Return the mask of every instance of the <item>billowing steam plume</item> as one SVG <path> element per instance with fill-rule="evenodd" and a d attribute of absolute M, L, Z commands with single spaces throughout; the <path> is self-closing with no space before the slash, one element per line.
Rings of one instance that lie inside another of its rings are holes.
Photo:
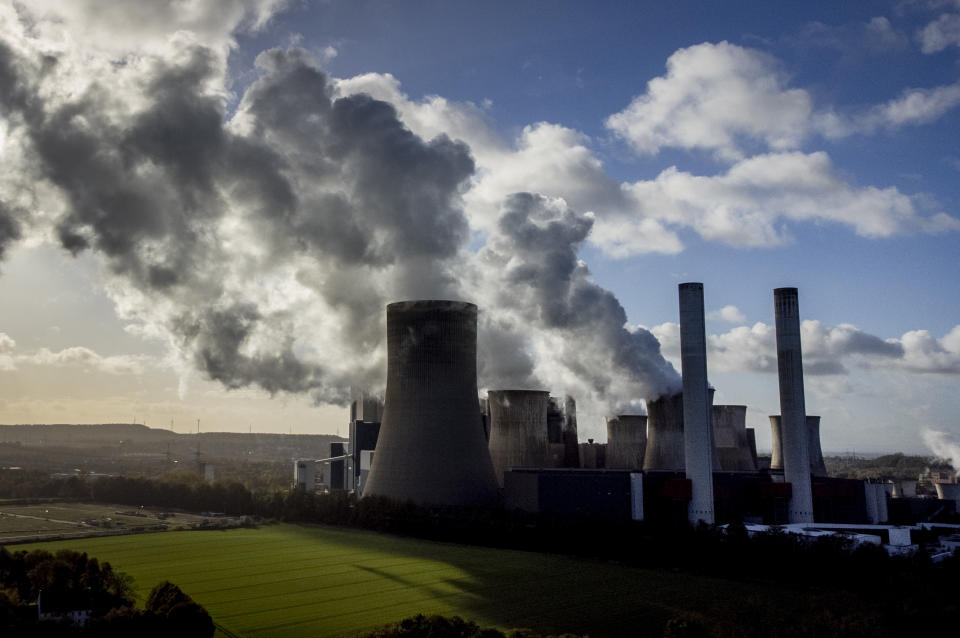
<path fill-rule="evenodd" d="M 576 393 L 579 400 L 610 406 L 679 389 L 679 378 L 649 331 L 625 329 L 626 314 L 614 295 L 592 282 L 577 253 L 592 228 L 592 217 L 571 211 L 564 202 L 529 193 L 512 194 L 503 204 L 497 227 L 477 250 L 461 198 L 475 170 L 469 147 L 444 135 L 425 141 L 404 126 L 392 105 L 363 94 L 335 97 L 329 80 L 305 51 L 273 49 L 257 57 L 258 78 L 250 83 L 233 109 L 227 88 L 226 45 L 208 46 L 181 32 L 154 49 L 106 56 L 108 63 L 86 83 L 75 79 L 83 57 L 43 45 L 32 16 L 7 9 L 0 13 L 0 121 L 7 174 L 0 183 L 0 251 L 24 235 L 53 237 L 72 254 L 92 250 L 102 257 L 119 314 L 149 334 L 166 339 L 181 362 L 232 388 L 256 385 L 270 392 L 310 393 L 317 402 L 344 402 L 355 389 L 380 387 L 384 373 L 384 305 L 405 298 L 459 298 L 476 302 L 481 308 L 481 383 L 499 387 L 541 387 Z"/>
<path fill-rule="evenodd" d="M 960 477 L 960 443 L 955 436 L 945 432 L 928 428 L 922 428 L 921 435 L 924 443 L 937 458 L 948 460 L 956 472 L 958 477 Z"/>

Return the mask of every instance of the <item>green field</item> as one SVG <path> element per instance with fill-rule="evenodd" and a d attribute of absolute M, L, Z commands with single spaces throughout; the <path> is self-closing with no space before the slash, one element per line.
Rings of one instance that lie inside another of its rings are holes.
<path fill-rule="evenodd" d="M 57 502 L 25 505 L 0 502 L 0 543 L 25 542 L 37 540 L 78 538 L 88 536 L 106 535 L 162 527 L 169 529 L 187 528 L 204 520 L 202 516 L 181 513 L 175 514 L 166 513 L 162 519 L 158 518 L 159 508 L 153 508 L 137 513 L 137 508 L 119 505 Z"/>
<path fill-rule="evenodd" d="M 661 636 L 664 620 L 683 610 L 696 610 L 709 618 L 714 607 L 734 605 L 745 597 L 774 597 L 757 585 L 693 576 L 666 570 L 648 570 L 554 555 L 464 546 L 396 537 L 369 532 L 309 525 L 278 525 L 254 529 L 172 532 L 59 541 L 13 546 L 11 550 L 72 548 L 94 555 L 133 576 L 140 599 L 158 582 L 170 579 L 206 607 L 219 625 L 240 636 L 354 636 L 367 629 L 418 613 L 457 614 L 485 625 L 533 628 L 542 631 L 588 633 L 592 636 Z"/>

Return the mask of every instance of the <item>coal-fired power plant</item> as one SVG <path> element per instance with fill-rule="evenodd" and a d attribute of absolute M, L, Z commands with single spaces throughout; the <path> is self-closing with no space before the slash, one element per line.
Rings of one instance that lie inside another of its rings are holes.
<path fill-rule="evenodd" d="M 813 522 L 812 488 L 810 475 L 809 438 L 807 434 L 801 348 L 798 294 L 797 288 L 779 288 L 774 290 L 774 301 L 780 402 L 781 408 L 781 433 L 784 479 L 792 485 L 792 493 L 788 507 L 788 515 L 790 523 L 804 523 Z"/>
<path fill-rule="evenodd" d="M 477 306 L 467 302 L 429 300 L 398 302 L 387 305 L 387 380 L 382 422 L 369 476 L 364 489 L 363 497 L 382 496 L 401 501 L 409 500 L 419 504 L 480 506 L 494 504 L 498 499 L 497 484 L 481 420 L 477 388 Z"/>
<path fill-rule="evenodd" d="M 644 456 L 646 445 L 646 437 L 647 417 L 643 415 L 621 415 L 613 417 L 608 417 L 606 421 L 607 432 L 606 469 L 629 469 L 638 470 L 643 467 Z"/>
<path fill-rule="evenodd" d="M 548 411 L 550 400 L 549 391 L 519 390 L 497 390 L 488 392 L 489 425 L 490 429 L 489 450 L 498 483 L 503 486 L 503 472 L 512 467 L 549 467 L 553 465 L 548 436 Z"/>
<path fill-rule="evenodd" d="M 930 516 L 955 513 L 960 490 L 953 476 L 938 479 L 939 502 L 910 497 L 917 489 L 827 476 L 820 441 L 820 417 L 806 414 L 797 292 L 793 287 L 774 290 L 780 414 L 771 416 L 772 454 L 769 469 L 758 465 L 755 430 L 746 427 L 746 405 L 713 405 L 714 391 L 708 381 L 703 284 L 694 282 L 678 286 L 680 351 L 682 390 L 645 398 L 647 415 L 623 414 L 606 418 L 607 441 L 578 441 L 576 405 L 572 396 L 551 397 L 549 390 L 511 389 L 490 390 L 480 400 L 477 385 L 477 306 L 455 301 L 408 301 L 387 305 L 387 374 L 384 401 L 361 395 L 352 408 L 349 449 L 331 452 L 331 458 L 298 463 L 295 478 L 307 488 L 310 484 L 425 505 L 486 506 L 498 503 L 529 512 L 590 517 L 679 523 L 794 523 L 807 530 L 823 526 L 897 522 L 928 512 Z M 334 463 L 347 464 L 352 481 L 312 480 L 313 462 L 333 471 Z"/>
<path fill-rule="evenodd" d="M 701 521 L 710 524 L 714 524 L 713 465 L 713 444 L 711 410 L 708 392 L 703 284 L 695 282 L 679 284 L 680 341 L 683 390 L 682 394 L 685 467 L 686 478 L 691 482 L 692 492 L 688 512 L 690 522 L 696 524 Z"/>

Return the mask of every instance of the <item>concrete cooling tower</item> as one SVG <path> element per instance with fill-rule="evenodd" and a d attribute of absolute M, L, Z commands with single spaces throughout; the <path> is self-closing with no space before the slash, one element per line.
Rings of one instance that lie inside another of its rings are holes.
<path fill-rule="evenodd" d="M 643 469 L 649 471 L 684 471 L 683 406 L 682 392 L 647 402 L 648 424 L 647 444 L 644 457 Z"/>
<path fill-rule="evenodd" d="M 756 441 L 755 429 L 753 428 L 746 428 L 747 439 L 750 452 L 752 458 L 753 466 L 758 469 L 759 469 Z"/>
<path fill-rule="evenodd" d="M 497 484 L 484 435 L 477 393 L 476 341 L 477 335 L 477 306 L 466 302 L 429 300 L 391 303 L 387 307 L 387 383 L 380 433 L 369 476 L 364 489 L 364 496 L 383 496 L 402 501 L 409 500 L 420 504 L 477 506 L 493 504 L 498 499 Z"/>
<path fill-rule="evenodd" d="M 935 483 L 934 485 L 938 499 L 943 500 L 952 500 L 956 502 L 958 510 L 960 510 L 960 484 L 954 483 Z"/>
<path fill-rule="evenodd" d="M 820 417 L 807 415 L 806 422 L 808 437 L 808 447 L 810 463 L 810 469 L 813 476 L 820 477 L 827 477 L 827 472 L 821 446 L 820 437 Z"/>
<path fill-rule="evenodd" d="M 681 392 L 673 395 L 665 396 L 652 401 L 647 401 L 647 440 L 643 466 L 644 470 L 685 472 L 683 396 Z M 710 387 L 707 392 L 708 409 L 712 409 L 714 389 Z M 717 462 L 716 448 L 713 444 L 711 435 L 711 462 Z"/>
<path fill-rule="evenodd" d="M 780 415 L 770 415 L 769 417 L 771 428 L 771 456 L 770 469 L 783 471 L 782 438 L 781 440 L 782 428 L 782 421 Z"/>
<path fill-rule="evenodd" d="M 498 483 L 502 486 L 505 471 L 512 467 L 550 467 L 553 463 L 551 458 L 548 431 L 549 392 L 528 390 L 498 390 L 488 392 L 488 405 L 490 425 L 489 451 Z"/>
<path fill-rule="evenodd" d="M 562 438 L 564 446 L 564 456 L 563 467 L 572 468 L 576 468 L 580 467 L 580 458 L 577 423 L 576 408 L 576 403 L 572 396 L 566 395 L 564 401 L 564 417 L 562 429 Z"/>
<path fill-rule="evenodd" d="M 745 422 L 747 406 L 743 405 L 717 405 L 712 407 L 712 421 L 715 443 L 720 462 L 720 468 L 724 471 L 751 472 L 756 471 L 755 462 L 752 455 Z"/>
<path fill-rule="evenodd" d="M 810 471 L 813 476 L 826 477 L 827 473 L 821 447 L 819 432 L 820 416 L 806 416 L 806 422 L 810 463 Z M 772 451 L 770 470 L 783 470 L 782 427 L 782 421 L 779 415 L 770 415 Z"/>
<path fill-rule="evenodd" d="M 642 469 L 646 444 L 646 435 L 647 417 L 643 415 L 620 415 L 613 417 L 608 417 L 606 421 L 607 431 L 606 468 L 611 469 Z"/>

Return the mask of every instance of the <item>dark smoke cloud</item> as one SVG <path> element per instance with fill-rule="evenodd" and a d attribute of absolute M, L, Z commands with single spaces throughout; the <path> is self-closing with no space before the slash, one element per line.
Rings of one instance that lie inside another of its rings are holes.
<path fill-rule="evenodd" d="M 576 254 L 592 229 L 593 219 L 536 194 L 517 193 L 505 202 L 496 232 L 478 253 L 465 248 L 472 232 L 460 199 L 476 169 L 468 147 L 442 134 L 425 141 L 403 125 L 393 105 L 361 93 L 336 98 L 329 79 L 302 49 L 274 49 L 257 56 L 258 78 L 244 91 L 231 115 L 223 86 L 225 53 L 187 40 L 173 52 L 146 55 L 120 89 L 95 79 L 67 97 L 42 90 L 45 74 L 61 73 L 67 61 L 37 54 L 32 59 L 0 47 L 0 106 L 3 117 L 26 133 L 29 180 L 51 186 L 62 197 L 63 212 L 55 221 L 55 235 L 73 255 L 90 249 L 102 257 L 117 285 L 112 293 L 131 318 L 164 331 L 183 360 L 229 388 L 257 386 L 269 392 L 310 393 L 317 402 L 344 402 L 355 388 L 379 389 L 384 374 L 383 309 L 387 302 L 408 298 L 464 298 L 480 303 L 480 379 L 489 386 L 570 389 L 611 406 L 677 389 L 680 380 L 649 331 L 625 329 L 626 314 L 614 295 L 593 283 Z M 4 202 L 0 207 L 0 248 L 19 237 L 21 225 Z"/>
<path fill-rule="evenodd" d="M 96 82 L 75 98 L 52 105 L 11 90 L 2 104 L 27 130 L 38 178 L 57 187 L 67 206 L 55 229 L 64 248 L 75 254 L 91 248 L 106 258 L 112 272 L 141 294 L 169 308 L 166 325 L 184 354 L 210 377 L 233 389 L 255 384 L 270 392 L 312 392 L 318 401 L 342 402 L 352 385 L 377 383 L 383 305 L 394 295 L 428 296 L 456 288 L 450 265 L 469 235 L 469 226 L 459 206 L 459 192 L 475 168 L 467 146 L 443 136 L 425 142 L 402 125 L 392 105 L 361 95 L 332 100 L 327 79 L 302 51 L 268 51 L 257 60 L 264 75 L 245 92 L 233 120 L 227 121 L 223 96 L 211 88 L 223 72 L 221 57 L 203 46 L 191 46 L 172 59 L 155 59 L 140 79 L 140 97 L 150 96 L 143 109 L 117 114 L 116 99 Z M 244 279 L 280 271 L 293 274 L 297 283 L 320 294 L 345 329 L 330 337 L 349 342 L 355 356 L 369 356 L 368 362 L 341 362 L 340 370 L 329 370 L 309 358 L 326 354 L 297 347 L 299 324 L 288 306 L 266 303 L 261 292 Z M 9 87 L 25 86 L 24 74 L 6 48 L 0 66 L 0 82 Z M 0 239 L 15 239 L 19 226 L 0 206 Z M 240 237 L 223 236 L 219 229 L 241 220 L 256 231 Z"/>
<path fill-rule="evenodd" d="M 4 258 L 6 247 L 22 236 L 18 220 L 9 212 L 4 204 L 0 201 L 0 261 Z"/>

